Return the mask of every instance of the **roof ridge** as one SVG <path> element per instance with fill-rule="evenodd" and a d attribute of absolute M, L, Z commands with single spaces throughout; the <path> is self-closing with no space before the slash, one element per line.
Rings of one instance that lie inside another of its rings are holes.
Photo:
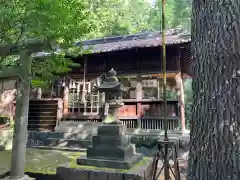
<path fill-rule="evenodd" d="M 102 38 L 95 39 L 83 41 L 79 41 L 74 45 L 85 45 L 83 46 L 93 45 L 109 43 L 123 41 L 134 40 L 138 40 L 148 38 L 160 37 L 161 33 L 160 31 L 148 31 L 146 32 L 142 32 L 134 34 L 119 36 L 106 37 Z M 176 29 L 167 29 L 165 33 L 167 35 L 165 36 L 179 35 L 184 32 L 183 31 L 183 30 L 179 28 L 174 28 Z"/>

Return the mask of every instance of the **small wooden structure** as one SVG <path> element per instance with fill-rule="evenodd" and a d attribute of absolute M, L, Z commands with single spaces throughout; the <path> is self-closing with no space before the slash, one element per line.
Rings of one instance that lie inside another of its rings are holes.
<path fill-rule="evenodd" d="M 30 117 L 35 112 L 31 112 L 32 108 L 32 104 L 47 103 L 42 100 L 32 99 L 33 103 L 30 102 L 29 118 L 29 130 L 53 130 L 60 119 L 64 121 L 83 121 L 100 122 L 104 114 L 104 94 L 92 91 L 94 86 L 99 85 L 100 82 L 104 80 L 104 76 L 100 76 L 106 73 L 113 67 L 118 73 L 118 78 L 125 87 L 129 87 L 129 91 L 123 94 L 123 100 L 125 105 L 119 110 L 119 119 L 129 128 L 156 129 L 163 129 L 163 104 L 162 95 L 163 91 L 162 84 L 161 37 L 160 32 L 153 32 L 149 33 L 144 33 L 120 37 L 114 37 L 92 40 L 76 43 L 76 45 L 82 45 L 86 49 L 90 48 L 91 53 L 76 57 L 69 57 L 82 66 L 75 68 L 67 74 L 59 78 L 59 81 L 52 85 L 51 96 L 46 96 L 46 91 L 43 90 L 43 94 L 42 98 L 55 99 L 54 103 L 49 101 L 50 104 L 54 104 L 54 110 L 49 107 L 52 110 L 44 113 L 40 105 L 38 107 L 39 117 Z M 184 103 L 184 95 L 182 79 L 190 77 L 192 74 L 191 69 L 190 34 L 181 34 L 176 30 L 167 31 L 166 39 L 167 47 L 167 73 L 168 95 L 167 107 L 168 111 L 168 128 L 171 130 L 180 129 L 185 130 Z M 58 113 L 53 114 L 53 110 Z"/>

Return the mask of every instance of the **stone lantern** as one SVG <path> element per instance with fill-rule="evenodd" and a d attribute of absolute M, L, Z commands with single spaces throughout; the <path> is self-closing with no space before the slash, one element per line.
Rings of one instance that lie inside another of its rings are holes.
<path fill-rule="evenodd" d="M 126 127 L 118 120 L 117 116 L 118 108 L 123 105 L 121 93 L 124 91 L 124 87 L 118 80 L 116 76 L 116 71 L 112 69 L 108 73 L 106 81 L 96 88 L 99 92 L 103 93 L 104 91 L 106 98 L 105 97 L 106 102 L 104 103 L 108 104 L 108 114 L 101 125 L 98 128 L 97 135 L 93 136 L 92 142 L 92 146 L 89 146 L 85 157 L 83 156 L 77 159 L 77 164 L 82 165 L 87 165 L 92 166 L 112 168 L 129 169 L 135 164 L 142 160 L 142 155 L 135 152 L 135 146 L 130 143 L 130 139 L 126 133 Z"/>
<path fill-rule="evenodd" d="M 118 80 L 116 76 L 117 74 L 115 70 L 113 69 L 112 69 L 108 72 L 107 76 L 106 81 L 103 83 L 98 87 L 96 87 L 96 90 L 100 92 L 105 94 L 105 107 L 106 105 L 105 112 L 106 116 L 104 120 L 103 119 L 103 123 L 121 123 L 118 119 L 117 117 L 118 109 L 122 106 L 124 105 L 122 101 L 122 92 L 124 91 L 124 87 L 123 86 Z"/>

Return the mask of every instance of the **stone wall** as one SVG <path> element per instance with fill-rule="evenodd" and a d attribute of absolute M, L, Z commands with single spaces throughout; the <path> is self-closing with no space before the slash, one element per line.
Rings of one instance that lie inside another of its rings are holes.
<path fill-rule="evenodd" d="M 16 93 L 15 84 L 16 81 L 11 79 L 7 79 L 5 80 L 0 80 L 0 116 L 2 116 L 13 117 L 15 114 L 15 97 Z"/>
<path fill-rule="evenodd" d="M 13 90 L 3 90 L 5 91 L 1 92 L 0 103 L 0 115 L 2 116 L 13 117 L 15 114 L 15 97 L 16 89 L 11 89 Z"/>

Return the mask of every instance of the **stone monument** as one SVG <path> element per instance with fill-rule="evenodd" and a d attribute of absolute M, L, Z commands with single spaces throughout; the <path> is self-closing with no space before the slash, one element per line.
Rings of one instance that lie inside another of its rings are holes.
<path fill-rule="evenodd" d="M 118 109 L 123 105 L 122 100 L 122 93 L 124 89 L 123 85 L 119 82 L 116 76 L 116 71 L 112 69 L 108 73 L 106 81 L 96 88 L 99 92 L 104 92 L 105 94 L 106 103 L 108 106 L 108 112 L 102 124 L 98 128 L 97 135 L 93 137 L 92 142 L 92 146 L 88 147 L 87 152 L 85 157 L 81 157 L 77 159 L 77 164 L 82 165 L 110 168 L 126 169 L 130 169 L 133 165 L 137 163 L 143 159 L 141 154 L 135 153 L 135 149 L 134 145 L 130 143 L 130 138 L 125 134 L 126 128 L 118 119 L 117 116 Z"/>

